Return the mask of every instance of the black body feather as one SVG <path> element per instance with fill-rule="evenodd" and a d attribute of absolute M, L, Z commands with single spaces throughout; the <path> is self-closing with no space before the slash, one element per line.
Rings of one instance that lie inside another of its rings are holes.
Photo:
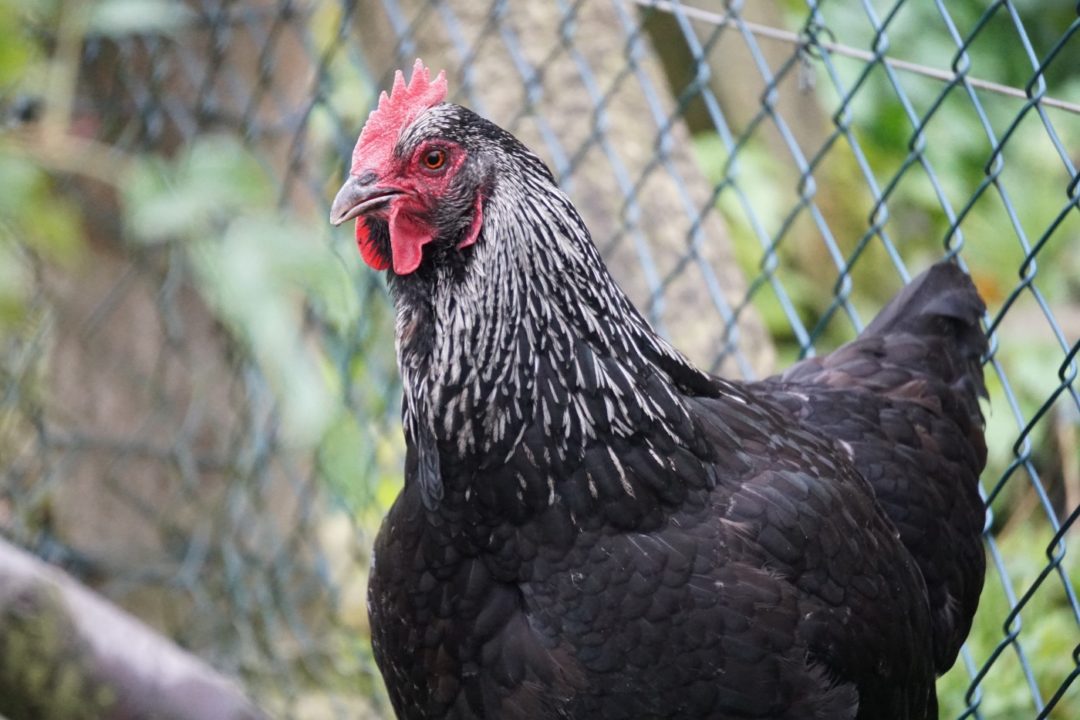
<path fill-rule="evenodd" d="M 940 264 L 909 285 L 855 341 L 825 358 L 803 361 L 781 376 L 740 386 L 702 373 L 653 333 L 608 275 L 579 217 L 541 162 L 505 132 L 458 106 L 442 104 L 422 115 L 402 136 L 400 150 L 426 137 L 448 137 L 469 151 L 459 207 L 469 208 L 471 187 L 484 188 L 484 223 L 476 246 L 454 251 L 462 211 L 446 210 L 446 235 L 413 274 L 389 277 L 398 313 L 398 353 L 405 386 L 406 481 L 377 538 L 369 601 L 375 654 L 400 718 L 622 718 L 923 719 L 936 717 L 933 679 L 951 664 L 969 626 L 982 581 L 982 507 L 975 484 L 986 457 L 978 401 L 985 340 L 978 323 L 983 306 L 966 276 L 954 265 Z"/>

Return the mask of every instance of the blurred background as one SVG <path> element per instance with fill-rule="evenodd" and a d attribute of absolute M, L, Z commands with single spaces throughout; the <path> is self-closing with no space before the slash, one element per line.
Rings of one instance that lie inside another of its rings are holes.
<path fill-rule="evenodd" d="M 360 263 L 350 228 L 330 229 L 326 212 L 376 92 L 418 56 L 450 77 L 451 96 L 512 131 L 542 156 L 581 209 L 614 273 L 655 325 L 702 366 L 736 377 L 763 377 L 795 359 L 849 340 L 906 280 L 945 254 L 959 254 L 989 305 L 987 520 L 988 576 L 975 626 L 961 659 L 939 684 L 943 718 L 1080 718 L 1080 383 L 1080 20 L 1073 0 L 686 0 L 481 0 L 0 0 L 0 537 L 57 566 L 239 682 L 268 716 L 286 718 L 392 718 L 370 653 L 365 603 L 369 543 L 400 485 L 403 449 L 392 319 L 382 279 Z M 0 680 L 26 667 L 0 611 Z M 33 680 L 44 689 L 64 679 L 45 669 Z"/>

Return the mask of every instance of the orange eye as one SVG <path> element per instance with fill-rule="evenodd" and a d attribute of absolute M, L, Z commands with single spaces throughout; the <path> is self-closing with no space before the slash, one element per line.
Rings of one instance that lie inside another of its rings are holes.
<path fill-rule="evenodd" d="M 431 149 L 422 158 L 423 165 L 430 170 L 438 170 L 444 166 L 446 159 L 446 154 L 444 150 L 438 149 Z"/>

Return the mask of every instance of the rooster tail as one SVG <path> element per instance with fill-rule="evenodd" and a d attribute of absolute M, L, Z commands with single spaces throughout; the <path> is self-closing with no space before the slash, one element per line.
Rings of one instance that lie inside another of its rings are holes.
<path fill-rule="evenodd" d="M 934 265 L 911 282 L 895 296 L 855 340 L 823 357 L 805 359 L 781 375 L 781 380 L 847 388 L 861 388 L 877 393 L 934 407 L 955 420 L 982 455 L 985 451 L 982 436 L 984 421 L 978 399 L 987 395 L 981 364 L 988 350 L 987 338 L 980 324 L 985 306 L 969 276 L 956 264 L 946 261 Z"/>
<path fill-rule="evenodd" d="M 880 338 L 885 340 L 883 347 L 886 358 L 919 376 L 945 382 L 967 401 L 972 416 L 977 416 L 979 425 L 983 421 L 976 397 L 987 397 L 982 367 L 983 360 L 988 351 L 987 337 L 979 322 L 987 309 L 969 275 L 953 262 L 943 260 L 918 276 L 893 298 L 863 332 L 861 338 Z"/>
<path fill-rule="evenodd" d="M 870 370 L 863 378 L 865 384 L 883 395 L 925 406 L 954 422 L 967 447 L 947 428 L 920 425 L 917 413 L 908 412 L 898 426 L 914 428 L 917 436 L 908 442 L 913 464 L 911 477 L 890 491 L 891 482 L 875 484 L 875 489 L 919 565 L 928 584 L 934 628 L 934 658 L 939 674 L 952 666 L 974 615 L 983 581 L 984 559 L 980 536 L 985 516 L 976 481 L 986 462 L 985 422 L 978 399 L 987 395 L 982 366 L 988 351 L 988 340 L 980 322 L 986 309 L 970 277 L 957 264 L 941 261 L 914 279 L 890 302 L 851 345 L 854 354 L 845 364 L 855 373 Z M 939 519 L 921 525 L 911 517 L 931 507 Z M 924 545 L 928 533 L 938 540 Z M 949 527 L 934 527 L 935 522 Z"/>

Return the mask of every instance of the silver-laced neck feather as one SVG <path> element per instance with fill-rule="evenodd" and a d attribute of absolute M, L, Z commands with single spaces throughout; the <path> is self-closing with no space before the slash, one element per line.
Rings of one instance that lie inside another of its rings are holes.
<path fill-rule="evenodd" d="M 549 449 L 562 464 L 581 456 L 597 436 L 631 437 L 645 423 L 673 436 L 691 423 L 683 395 L 719 395 L 723 383 L 701 372 L 654 332 L 609 275 L 580 216 L 541 161 L 505 132 L 487 123 L 502 135 L 486 145 L 472 140 L 469 151 L 482 154 L 488 176 L 481 234 L 464 269 L 451 263 L 438 264 L 424 272 L 392 279 L 397 315 L 397 351 L 405 390 L 404 423 L 409 440 L 422 451 L 437 448 L 442 462 L 490 465 L 510 458 L 527 429 L 539 423 L 549 441 Z M 421 124 L 436 125 L 441 118 L 423 118 Z"/>

